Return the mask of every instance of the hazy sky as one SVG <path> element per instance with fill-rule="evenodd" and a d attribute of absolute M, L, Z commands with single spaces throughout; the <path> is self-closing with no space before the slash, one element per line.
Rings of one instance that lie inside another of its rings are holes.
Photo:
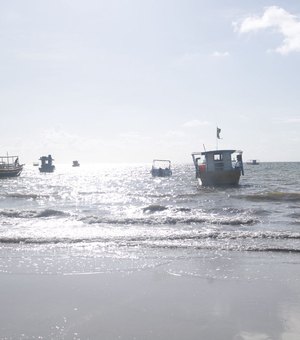
<path fill-rule="evenodd" d="M 0 101 L 1 123 L 0 154 L 18 154 L 22 162 L 32 163 L 42 155 L 51 153 L 57 162 L 63 163 L 78 159 L 82 162 L 151 162 L 153 158 L 166 158 L 176 162 L 191 162 L 191 152 L 216 147 L 216 125 L 222 129 L 218 148 L 243 149 L 245 160 L 254 158 L 264 161 L 300 161 L 300 82 L 299 78 L 300 56 L 300 2 L 292 0 L 273 1 L 263 0 L 71 0 L 0 0 Z"/>

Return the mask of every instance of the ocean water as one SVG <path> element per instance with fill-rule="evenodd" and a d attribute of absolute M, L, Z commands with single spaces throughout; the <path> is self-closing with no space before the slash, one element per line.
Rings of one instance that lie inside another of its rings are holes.
<path fill-rule="evenodd" d="M 139 270 L 170 262 L 175 259 L 193 259 L 209 255 L 233 257 L 245 254 L 269 253 L 273 256 L 289 254 L 300 256 L 300 163 L 262 163 L 256 166 L 245 165 L 245 176 L 241 177 L 240 186 L 231 188 L 203 188 L 196 182 L 193 164 L 173 164 L 173 176 L 169 178 L 151 178 L 149 164 L 81 165 L 80 169 L 68 165 L 56 164 L 56 172 L 40 174 L 37 167 L 26 166 L 19 178 L 1 179 L 0 192 L 0 248 L 6 259 L 0 263 L 0 272 L 7 273 L 15 272 L 54 273 L 96 273 L 114 270 L 122 271 Z M 175 276 L 179 272 L 173 268 Z"/>

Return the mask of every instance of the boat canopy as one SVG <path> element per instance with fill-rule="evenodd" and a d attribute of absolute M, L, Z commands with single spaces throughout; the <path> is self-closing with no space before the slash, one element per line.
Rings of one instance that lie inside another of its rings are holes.
<path fill-rule="evenodd" d="M 153 167 L 155 168 L 159 167 L 163 167 L 166 168 L 164 167 L 170 168 L 171 166 L 171 162 L 170 160 L 158 159 L 154 159 L 153 162 Z"/>
<path fill-rule="evenodd" d="M 157 177 L 167 177 L 172 175 L 171 165 L 171 161 L 169 160 L 158 159 L 154 159 L 153 162 L 151 172 L 152 176 Z"/>

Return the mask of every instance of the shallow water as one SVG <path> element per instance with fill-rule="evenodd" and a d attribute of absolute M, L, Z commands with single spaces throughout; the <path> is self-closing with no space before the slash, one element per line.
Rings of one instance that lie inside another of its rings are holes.
<path fill-rule="evenodd" d="M 79 272 L 108 270 L 103 259 L 115 260 L 116 268 L 120 269 L 117 259 L 122 259 L 122 269 L 127 269 L 152 265 L 158 265 L 173 258 L 192 258 L 206 251 L 221 252 L 251 252 L 300 253 L 300 163 L 263 163 L 257 166 L 245 165 L 245 173 L 238 187 L 230 188 L 201 188 L 196 180 L 192 164 L 173 164 L 173 177 L 167 178 L 151 178 L 149 164 L 122 165 L 83 165 L 79 168 L 57 164 L 55 173 L 49 174 L 40 174 L 38 168 L 27 166 L 19 178 L 1 180 L 0 195 L 0 247 L 8 253 L 11 259 L 0 266 L 2 272 L 16 271 L 18 266 L 24 270 L 27 266 L 29 271 L 51 271 L 54 256 L 60 259 L 61 271 L 67 271 L 68 261 L 84 257 L 85 264 L 78 260 L 78 269 L 72 269 Z M 26 252 L 37 252 L 35 260 L 25 256 Z M 18 252 L 24 255 L 18 257 Z"/>

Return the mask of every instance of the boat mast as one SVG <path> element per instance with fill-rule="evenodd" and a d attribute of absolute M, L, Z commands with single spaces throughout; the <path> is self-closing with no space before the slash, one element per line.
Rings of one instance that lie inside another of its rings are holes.
<path fill-rule="evenodd" d="M 218 150 L 218 140 L 222 138 L 220 136 L 221 130 L 217 125 L 216 128 L 216 150 Z"/>

